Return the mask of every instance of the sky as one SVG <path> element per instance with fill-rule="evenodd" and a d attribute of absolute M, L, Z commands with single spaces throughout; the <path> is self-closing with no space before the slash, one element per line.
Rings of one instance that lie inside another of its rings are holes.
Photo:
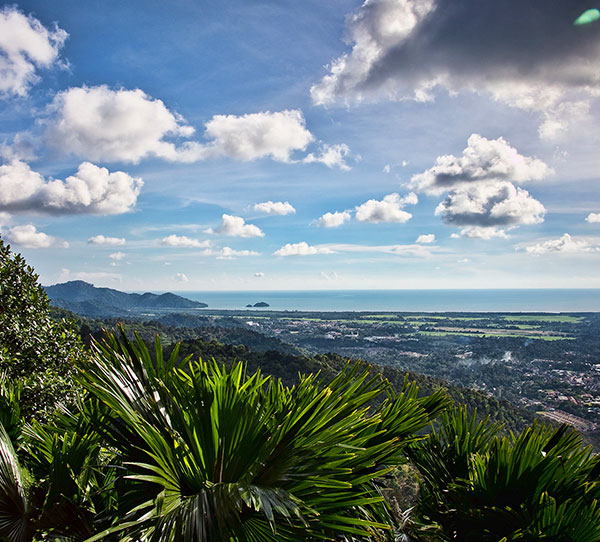
<path fill-rule="evenodd" d="M 600 288 L 600 20 L 581 25 L 573 22 L 592 5 L 576 0 L 374 0 L 162 1 L 38 0 L 0 5 L 0 236 L 33 265 L 43 284 L 80 280 L 127 291 L 514 288 Z"/>

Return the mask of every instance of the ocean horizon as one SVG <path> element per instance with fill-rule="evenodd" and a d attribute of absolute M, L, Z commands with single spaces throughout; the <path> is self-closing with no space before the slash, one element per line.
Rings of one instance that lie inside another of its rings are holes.
<path fill-rule="evenodd" d="M 207 309 L 242 310 L 246 305 L 261 302 L 269 303 L 269 307 L 262 310 L 295 311 L 355 311 L 426 312 L 600 312 L 600 289 L 508 289 L 454 290 L 443 289 L 439 290 L 300 290 L 278 291 L 251 290 L 245 291 L 177 291 L 178 295 L 209 304 Z"/>

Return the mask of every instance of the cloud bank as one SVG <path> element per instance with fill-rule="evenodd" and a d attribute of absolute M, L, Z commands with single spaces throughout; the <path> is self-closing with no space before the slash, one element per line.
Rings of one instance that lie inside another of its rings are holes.
<path fill-rule="evenodd" d="M 588 5 L 580 0 L 550 3 L 544 0 L 524 0 L 511 6 L 492 0 L 366 0 L 356 13 L 347 18 L 347 33 L 352 50 L 331 61 L 327 75 L 310 89 L 313 102 L 321 105 L 386 99 L 428 101 L 435 99 L 435 89 L 444 89 L 449 92 L 472 91 L 488 94 L 494 99 L 521 109 L 539 112 L 542 123 L 539 132 L 542 137 L 555 137 L 581 114 L 585 115 L 591 99 L 597 96 L 600 79 L 600 35 L 591 28 L 573 26 L 572 22 Z"/>

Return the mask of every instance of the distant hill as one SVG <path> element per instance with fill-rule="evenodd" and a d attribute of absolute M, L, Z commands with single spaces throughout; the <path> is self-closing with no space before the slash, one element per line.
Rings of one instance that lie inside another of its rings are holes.
<path fill-rule="evenodd" d="M 150 310 L 160 311 L 185 310 L 203 308 L 209 306 L 204 303 L 191 300 L 172 293 L 156 294 L 151 293 L 137 294 L 131 294 L 108 288 L 98 288 L 89 283 L 82 281 L 70 281 L 65 283 L 44 287 L 49 298 L 54 306 L 61 307 L 81 315 L 92 317 L 99 317 L 103 318 L 117 316 L 125 316 L 132 313 L 137 313 Z"/>

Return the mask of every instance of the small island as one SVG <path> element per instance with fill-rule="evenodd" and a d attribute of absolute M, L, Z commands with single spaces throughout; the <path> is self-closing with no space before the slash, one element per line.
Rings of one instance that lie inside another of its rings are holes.
<path fill-rule="evenodd" d="M 248 304 L 247 303 L 246 308 L 261 308 L 270 307 L 270 305 L 268 303 L 264 302 L 260 301 L 262 302 L 258 302 L 253 305 L 252 304 Z"/>

